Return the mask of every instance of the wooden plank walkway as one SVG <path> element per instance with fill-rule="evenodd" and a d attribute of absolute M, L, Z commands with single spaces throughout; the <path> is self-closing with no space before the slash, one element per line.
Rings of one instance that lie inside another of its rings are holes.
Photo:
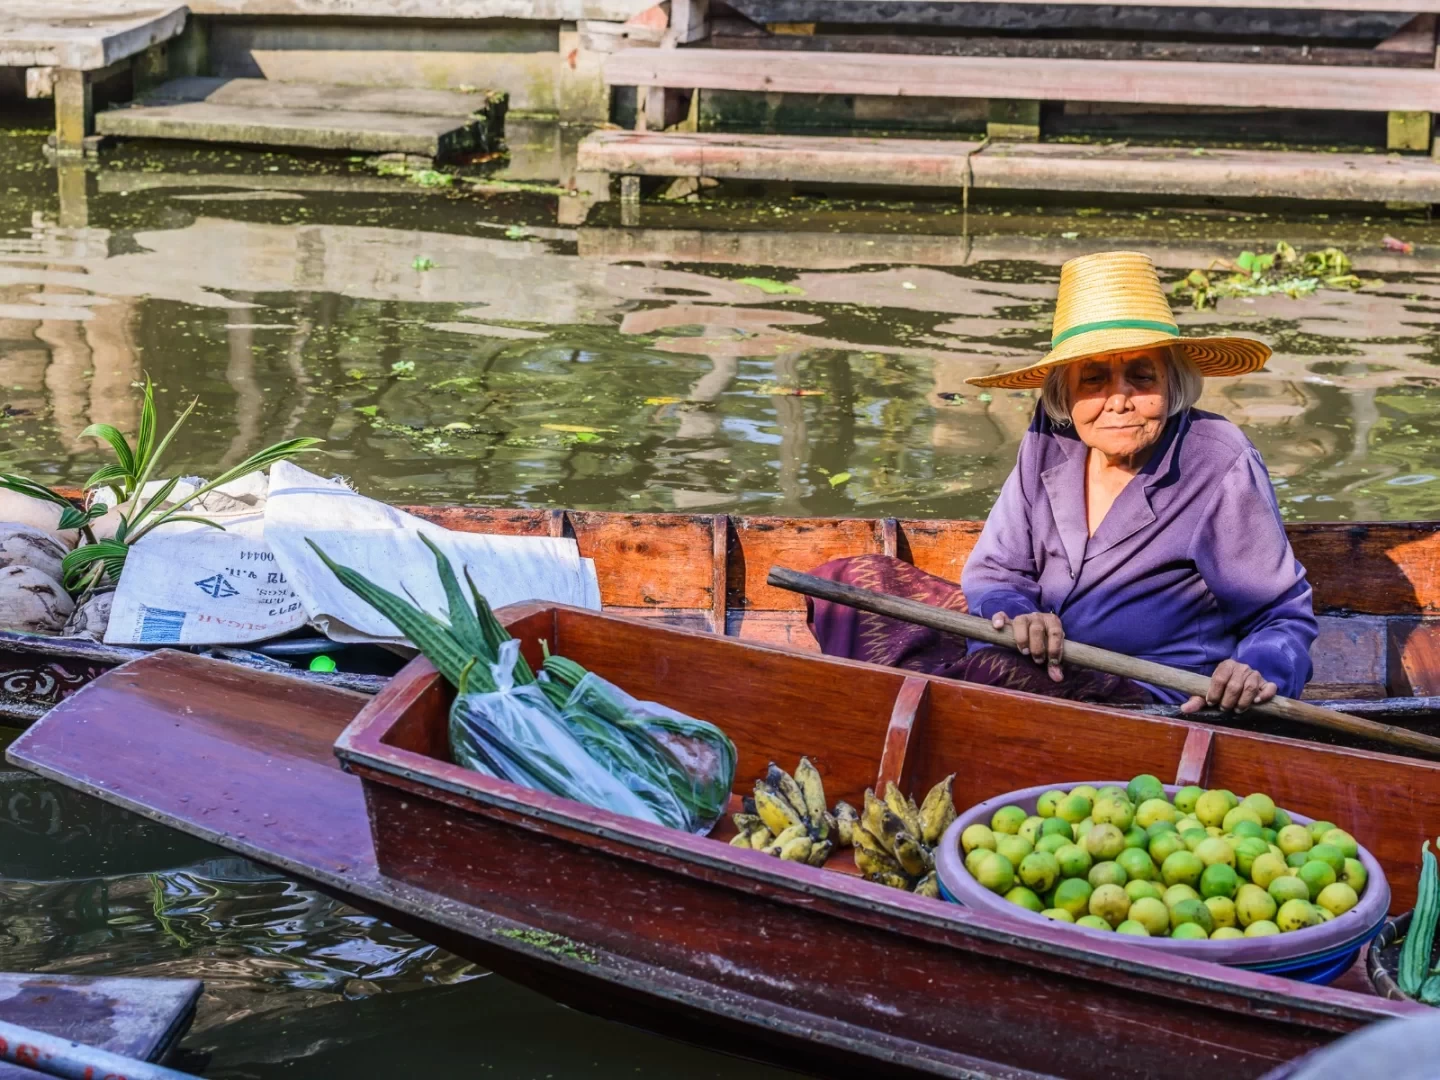
<path fill-rule="evenodd" d="M 1206 149 L 1201 155 L 1183 148 L 1017 143 L 929 140 L 805 136 L 660 133 L 600 131 L 585 137 L 578 150 L 577 170 L 584 173 L 840 184 L 1022 190 L 1378 202 L 1399 201 L 1440 202 L 1440 165 L 1427 158 L 1384 155 Z"/>
<path fill-rule="evenodd" d="M 603 75 L 608 85 L 780 93 L 1080 101 L 1270 108 L 1440 112 L 1440 71 L 1426 69 L 1126 60 L 1026 59 L 1023 63 L 1007 57 L 779 52 L 760 49 L 631 49 L 610 54 L 605 61 Z"/>
<path fill-rule="evenodd" d="M 96 115 L 96 130 L 103 135 L 366 152 L 400 152 L 438 158 L 491 149 L 502 138 L 505 95 L 488 90 L 473 94 L 440 90 L 372 88 L 189 76 L 166 83 L 131 105 Z"/>
<path fill-rule="evenodd" d="M 0 7 L 0 67 L 54 67 L 80 71 L 98 70 L 142 52 L 153 45 L 173 38 L 183 30 L 187 15 L 186 5 L 165 0 L 6 0 Z"/>
<path fill-rule="evenodd" d="M 203 986 L 199 980 L 179 979 L 89 977 L 57 975 L 0 973 L 0 1020 L 109 1051 L 141 1061 L 160 1061 L 189 1028 Z M 19 1066 L 0 1064 L 0 1080 L 32 1080 L 40 1074 Z"/>

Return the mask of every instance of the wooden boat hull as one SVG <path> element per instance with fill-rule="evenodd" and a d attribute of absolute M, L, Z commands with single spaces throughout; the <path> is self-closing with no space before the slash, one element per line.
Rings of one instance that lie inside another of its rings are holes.
<path fill-rule="evenodd" d="M 364 698 L 177 654 L 160 653 L 102 677 L 37 723 L 9 752 L 16 763 L 306 879 L 421 936 L 576 1006 L 655 1030 L 828 1075 L 872 1075 L 877 1065 L 900 1075 L 1112 1078 L 1191 1075 L 1205 1064 L 1247 1078 L 1377 1019 L 1420 1012 L 1421 1006 L 1151 954 L 1141 946 L 971 912 L 816 868 L 800 867 L 466 774 L 422 752 L 436 745 L 435 726 L 367 725 L 346 737 L 362 780 L 339 771 L 331 747 Z M 1394 820 L 1383 838 L 1342 819 L 1383 855 L 1400 905 L 1413 893 L 1413 849 L 1440 808 L 1440 765 L 1259 738 L 922 678 L 868 665 L 819 660 L 577 611 L 557 633 L 566 653 L 645 694 L 727 726 L 742 751 L 737 785 L 763 769 L 764 758 L 816 753 L 832 797 L 851 798 L 880 774 L 922 787 L 939 770 L 957 769 L 965 801 L 1014 787 L 1016 771 L 1046 752 L 1045 730 L 1065 769 L 1099 776 L 1127 767 L 1260 786 L 1259 776 L 1287 802 L 1302 784 L 1330 784 L 1315 798 L 1380 791 L 1377 803 L 1340 806 L 1351 815 L 1373 810 Z M 371 717 L 436 691 L 418 666 L 371 704 Z M 501 615 L 529 647 L 563 616 L 533 608 Z"/>

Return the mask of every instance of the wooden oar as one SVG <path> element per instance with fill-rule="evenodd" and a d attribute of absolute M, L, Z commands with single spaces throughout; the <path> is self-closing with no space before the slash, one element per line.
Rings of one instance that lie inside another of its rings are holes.
<path fill-rule="evenodd" d="M 1017 649 L 1012 628 L 996 630 L 989 620 L 821 578 L 782 567 L 773 567 L 766 578 L 769 585 L 895 619 L 1003 647 Z M 1356 717 L 1293 699 L 1278 696 L 1254 707 L 1250 711 L 1384 743 L 1422 755 L 1440 758 L 1440 738 Z M 1068 640 L 1064 642 L 1063 662 L 1202 697 L 1209 691 L 1210 679 L 1206 676 Z"/>

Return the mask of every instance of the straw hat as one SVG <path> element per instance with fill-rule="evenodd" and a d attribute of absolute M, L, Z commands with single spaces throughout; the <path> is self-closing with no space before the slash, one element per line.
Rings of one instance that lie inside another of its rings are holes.
<path fill-rule="evenodd" d="M 1182 338 L 1151 259 L 1142 253 L 1121 251 L 1092 254 L 1067 261 L 1062 268 L 1049 352 L 1041 360 L 1018 369 L 965 380 L 979 386 L 1019 389 L 1042 387 L 1047 374 L 1055 367 L 1115 352 L 1168 344 L 1177 348 L 1206 376 L 1232 376 L 1261 370 L 1272 350 L 1260 341 L 1236 337 Z"/>

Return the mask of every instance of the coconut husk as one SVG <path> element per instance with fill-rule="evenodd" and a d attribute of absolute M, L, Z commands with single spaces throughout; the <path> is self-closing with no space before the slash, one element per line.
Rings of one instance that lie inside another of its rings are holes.
<path fill-rule="evenodd" d="M 0 569 L 0 629 L 43 634 L 56 634 L 62 630 L 74 609 L 74 603 L 59 582 L 31 566 L 12 565 Z"/>
<path fill-rule="evenodd" d="M 28 525 L 12 523 L 0 523 L 0 566 L 21 565 L 31 566 L 57 581 L 63 581 L 62 561 L 67 552 L 66 547 L 51 533 Z"/>
<path fill-rule="evenodd" d="M 74 547 L 78 541 L 78 530 L 60 530 L 58 526 L 62 510 L 58 504 L 34 498 L 5 489 L 0 489 L 0 521 L 26 525 L 49 533 L 69 549 Z"/>
<path fill-rule="evenodd" d="M 99 641 L 103 641 L 109 622 L 115 592 L 112 588 L 92 593 L 74 608 L 63 629 L 64 635 L 68 637 L 84 637 Z"/>

